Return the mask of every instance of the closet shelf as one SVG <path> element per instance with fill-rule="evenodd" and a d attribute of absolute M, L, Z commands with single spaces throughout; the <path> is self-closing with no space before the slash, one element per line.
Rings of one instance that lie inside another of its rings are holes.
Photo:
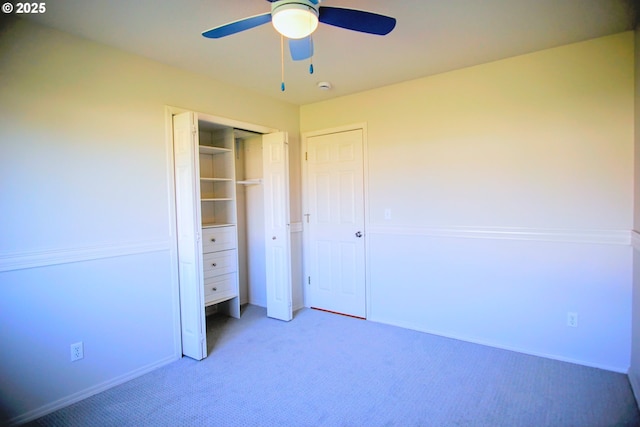
<path fill-rule="evenodd" d="M 233 226 L 236 224 L 228 223 L 203 223 L 202 226 L 202 228 L 209 228 L 226 227 Z"/>
<path fill-rule="evenodd" d="M 202 154 L 215 154 L 228 153 L 232 151 L 231 149 L 218 147 L 213 146 L 199 145 L 199 152 Z"/>
<path fill-rule="evenodd" d="M 201 198 L 200 200 L 203 202 L 208 202 L 225 201 L 232 201 L 235 199 L 231 198 Z"/>
<path fill-rule="evenodd" d="M 258 179 L 250 179 L 246 180 L 236 181 L 237 184 L 248 185 L 257 185 L 262 184 L 262 179 L 260 178 L 256 178 Z"/>
<path fill-rule="evenodd" d="M 211 182 L 229 182 L 233 180 L 232 178 L 216 178 L 202 177 L 201 176 L 200 181 Z"/>

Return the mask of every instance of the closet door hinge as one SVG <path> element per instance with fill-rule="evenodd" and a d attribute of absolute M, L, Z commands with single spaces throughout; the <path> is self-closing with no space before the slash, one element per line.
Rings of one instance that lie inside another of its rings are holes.
<path fill-rule="evenodd" d="M 196 135 L 197 133 L 197 129 L 195 124 L 192 124 L 191 129 L 193 135 Z"/>
<path fill-rule="evenodd" d="M 305 161 L 308 161 L 308 152 L 305 152 Z"/>
<path fill-rule="evenodd" d="M 312 284 L 311 283 L 311 279 L 309 275 L 308 277 L 308 285 Z"/>

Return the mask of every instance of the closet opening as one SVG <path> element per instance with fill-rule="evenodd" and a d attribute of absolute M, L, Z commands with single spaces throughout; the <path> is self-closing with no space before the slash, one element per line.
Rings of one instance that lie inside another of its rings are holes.
<path fill-rule="evenodd" d="M 288 184 L 288 149 L 286 133 L 265 131 L 249 126 L 237 126 L 200 113 L 185 112 L 173 116 L 174 167 L 181 330 L 183 354 L 198 360 L 207 356 L 213 346 L 207 346 L 207 322 L 215 321 L 219 314 L 237 318 L 241 317 L 241 305 L 250 304 L 266 307 L 268 316 L 283 320 L 291 320 L 291 274 Z"/>

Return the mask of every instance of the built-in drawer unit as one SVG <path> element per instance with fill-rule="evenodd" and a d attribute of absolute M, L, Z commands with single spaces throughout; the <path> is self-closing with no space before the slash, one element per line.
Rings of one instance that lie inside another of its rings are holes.
<path fill-rule="evenodd" d="M 205 254 L 203 256 L 203 261 L 204 279 L 230 273 L 237 271 L 237 250 L 228 250 L 226 251 L 216 252 Z"/>
<path fill-rule="evenodd" d="M 205 279 L 204 286 L 204 290 L 205 304 L 210 304 L 220 302 L 237 296 L 236 287 L 236 273 L 232 273 L 214 277 L 209 279 Z"/>
<path fill-rule="evenodd" d="M 222 251 L 237 248 L 236 241 L 236 226 L 226 226 L 224 227 L 218 227 L 202 228 L 202 239 L 203 253 L 208 253 L 218 251 Z"/>

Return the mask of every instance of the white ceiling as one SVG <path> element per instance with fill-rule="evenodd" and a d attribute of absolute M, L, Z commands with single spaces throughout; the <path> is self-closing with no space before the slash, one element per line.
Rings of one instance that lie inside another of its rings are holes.
<path fill-rule="evenodd" d="M 266 95 L 300 105 L 439 73 L 632 29 L 634 24 L 633 0 L 324 0 L 322 5 L 360 9 L 396 17 L 397 27 L 387 36 L 368 35 L 322 24 L 314 35 L 314 75 L 308 73 L 309 61 L 293 62 L 285 50 L 285 92 L 280 92 L 280 39 L 270 23 L 223 39 L 205 39 L 200 32 L 227 22 L 270 11 L 270 3 L 262 0 L 55 0 L 47 3 L 47 12 L 41 15 L 31 15 L 30 19 L 55 28 L 174 66 L 208 75 L 217 80 L 244 87 Z M 322 91 L 315 86 L 320 81 L 330 81 L 334 88 L 330 91 Z"/>

